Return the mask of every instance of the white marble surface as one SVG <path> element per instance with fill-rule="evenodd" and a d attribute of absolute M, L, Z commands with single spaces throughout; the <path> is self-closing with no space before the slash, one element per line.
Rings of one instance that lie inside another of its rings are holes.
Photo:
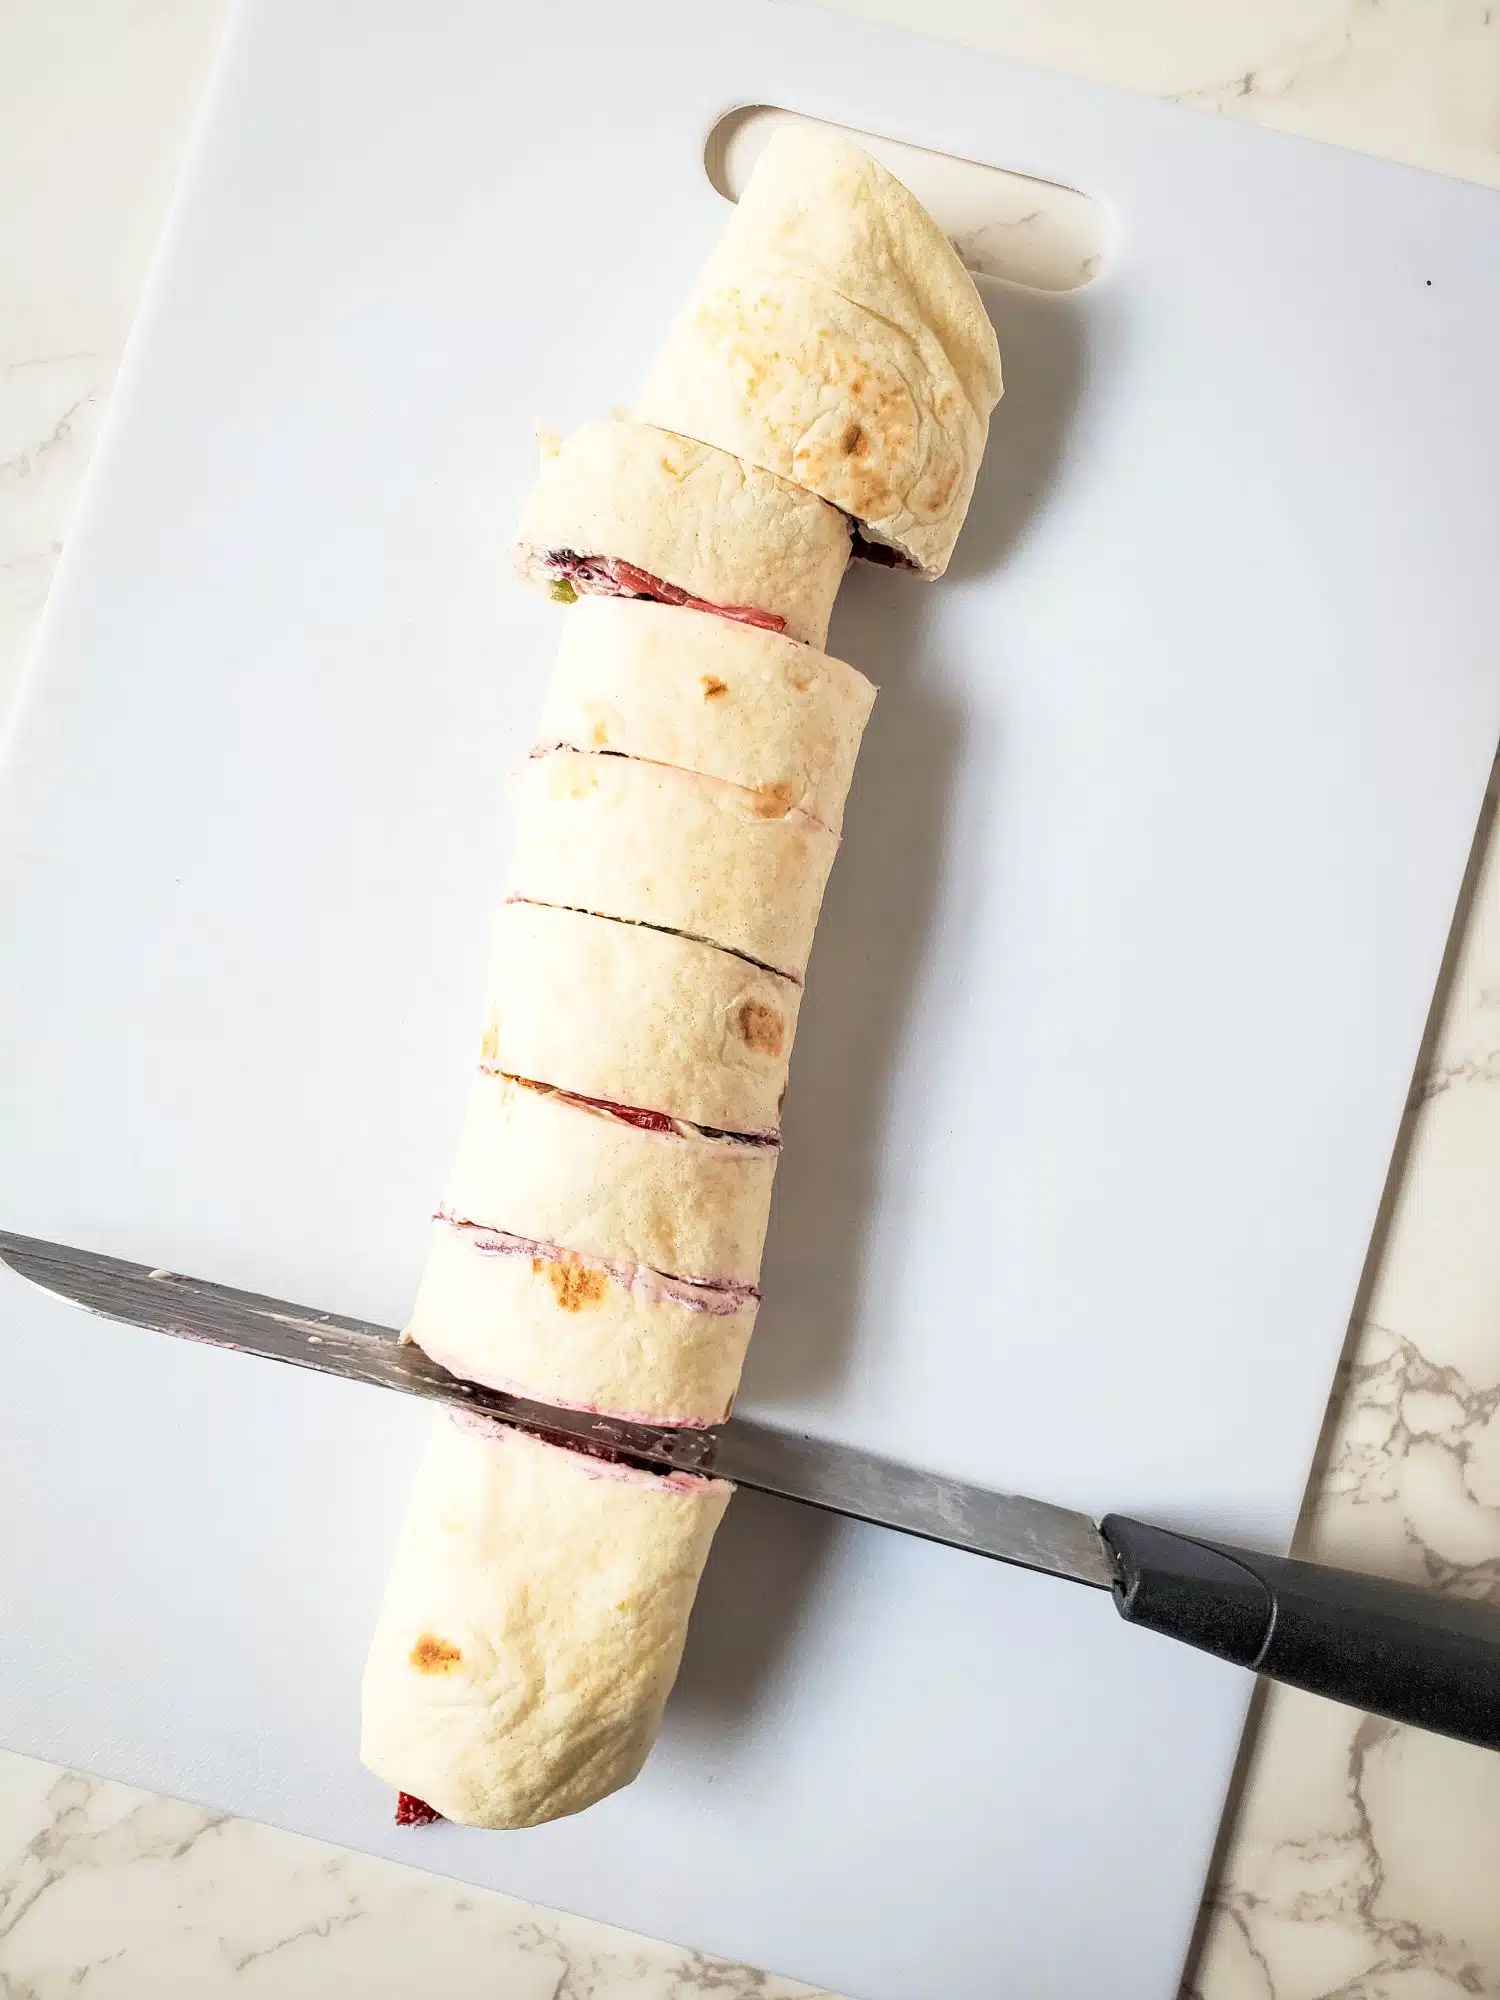
<path fill-rule="evenodd" d="M 0 1756 L 0 1996 L 7 2000 L 93 1995 L 475 1994 L 633 2000 L 786 2000 L 809 1989 L 281 1833 L 11 1756 Z M 98 426 L 223 16 L 223 0 L 10 0 L 0 28 L 0 713 L 16 687 Z M 1500 1601 L 1500 870 L 1500 842 L 1483 854 L 1443 1013 L 1415 1097 L 1409 1143 L 1335 1403 L 1305 1527 L 1312 1552 Z M 1500 1759 L 1277 1690 L 1259 1714 L 1187 1990 L 1203 2000 L 1420 2000 L 1500 1993 Z M 851 10 L 1469 177 L 1500 184 L 1500 9 L 1472 0 L 926 0 L 843 0 Z"/>

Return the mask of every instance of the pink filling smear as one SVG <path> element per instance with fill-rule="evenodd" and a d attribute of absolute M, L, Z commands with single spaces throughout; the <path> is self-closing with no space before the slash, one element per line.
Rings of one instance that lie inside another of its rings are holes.
<path fill-rule="evenodd" d="M 733 1316 L 761 1298 L 757 1286 L 731 1280 L 687 1278 L 660 1272 L 643 1265 L 580 1254 L 554 1242 L 527 1238 L 439 1210 L 434 1219 L 463 1235 L 473 1248 L 484 1254 L 515 1256 L 552 1264 L 574 1263 L 604 1272 L 622 1286 L 653 1303 L 672 1302 L 689 1310 L 723 1316 Z"/>
<path fill-rule="evenodd" d="M 585 1459 L 584 1476 L 700 1498 L 706 1489 L 726 1484 L 710 1476 L 681 1472 L 655 1472 L 630 1464 L 605 1442 L 580 1439 L 541 1438 L 498 1419 L 467 1410 L 453 1410 L 449 1418 L 458 1428 L 472 1431 L 500 1444 L 523 1438 L 534 1445 L 557 1450 Z"/>
<path fill-rule="evenodd" d="M 672 606 L 706 612 L 777 634 L 786 632 L 785 618 L 752 606 L 724 606 L 704 600 L 619 558 L 604 556 L 585 556 L 568 549 L 547 550 L 542 560 L 549 572 L 581 588 L 601 595 L 648 599 Z"/>

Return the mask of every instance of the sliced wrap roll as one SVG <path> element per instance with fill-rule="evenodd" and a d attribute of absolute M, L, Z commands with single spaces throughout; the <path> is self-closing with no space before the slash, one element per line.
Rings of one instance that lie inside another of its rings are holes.
<path fill-rule="evenodd" d="M 465 1414 L 436 1418 L 405 1517 L 363 1678 L 361 1758 L 376 1775 L 463 1825 L 492 1828 L 532 1826 L 576 1812 L 633 1780 L 646 1760 L 679 1664 L 691 1608 L 710 1542 L 733 1489 L 724 1482 L 630 1471 Z"/>
<path fill-rule="evenodd" d="M 636 1420 L 705 1425 L 723 1420 L 732 1403 L 758 1306 L 757 1282 L 777 1156 L 776 1146 L 707 1136 L 690 1126 L 643 1127 L 616 1113 L 482 1071 L 475 1080 L 457 1158 L 433 1236 L 407 1335 L 452 1373 L 505 1391 Z"/>
<path fill-rule="evenodd" d="M 851 549 L 850 526 L 837 510 L 815 495 L 707 444 L 679 437 L 629 417 L 583 426 L 546 454 L 517 531 L 516 561 L 523 576 L 542 585 L 565 583 L 577 590 L 691 605 L 821 646 Z"/>
<path fill-rule="evenodd" d="M 551 1241 L 592 1260 L 633 1265 L 693 1282 L 755 1285 L 758 1277 L 778 1147 L 710 1135 L 667 1119 L 643 1126 L 631 1115 L 483 1070 L 475 1078 L 442 1207 L 445 1214 L 534 1240 Z"/>
<path fill-rule="evenodd" d="M 793 125 L 777 132 L 766 146 L 690 300 L 665 343 L 636 403 L 636 415 L 764 467 L 824 498 L 858 523 L 865 538 L 898 551 L 929 578 L 944 572 L 968 507 L 1002 378 L 995 333 L 973 282 L 935 222 L 904 186 L 858 147 L 830 132 Z"/>
<path fill-rule="evenodd" d="M 584 1258 L 550 1243 L 536 1243 L 437 1218 L 408 1333 L 431 1357 L 457 1377 L 521 1397 L 636 1422 L 705 1427 L 724 1421 L 733 1403 L 760 1299 L 753 1288 L 693 1287 L 632 1267 Z"/>
<path fill-rule="evenodd" d="M 721 1131 L 760 1134 L 776 1132 L 801 994 L 799 984 L 710 945 L 645 926 L 558 908 L 511 901 L 497 913 L 482 1059 L 489 1067 L 595 1099 L 656 1112 Z"/>
<path fill-rule="evenodd" d="M 705 940 L 799 979 L 805 970 L 827 878 L 837 851 L 839 837 L 820 822 L 768 795 L 688 771 L 620 756 L 560 749 L 531 758 L 516 777 L 518 813 L 508 889 L 516 897 L 659 926 Z"/>
<path fill-rule="evenodd" d="M 715 777 L 758 793 L 781 810 L 800 809 L 838 833 L 860 741 L 875 698 L 875 687 L 850 665 L 785 637 L 644 601 L 588 598 L 569 611 L 536 738 L 538 747 L 607 750 Z"/>

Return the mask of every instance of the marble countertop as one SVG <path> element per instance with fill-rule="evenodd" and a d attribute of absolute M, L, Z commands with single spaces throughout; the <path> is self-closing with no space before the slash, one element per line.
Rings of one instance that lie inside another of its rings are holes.
<path fill-rule="evenodd" d="M 301 1995 L 357 1990 L 369 2000 L 422 1993 L 567 2000 L 788 2000 L 810 1988 L 245 1822 L 0 1752 L 0 1997 Z M 1389 1197 L 1310 1487 L 1301 1536 L 1306 1553 L 1500 1600 L 1500 845 L 1491 794 Z M 222 0 L 15 0 L 0 21 L 0 721 L 14 698 L 226 11 Z M 1278 1689 L 1257 1703 L 1184 1991 L 1198 2000 L 1439 2000 L 1442 1995 L 1500 1995 L 1500 1758 Z M 852 11 L 1500 186 L 1500 7 L 1467 0 L 931 0 L 840 0 Z"/>

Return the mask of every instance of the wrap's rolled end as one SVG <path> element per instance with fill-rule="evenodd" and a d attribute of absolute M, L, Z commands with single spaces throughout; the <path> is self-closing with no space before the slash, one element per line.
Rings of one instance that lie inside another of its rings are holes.
<path fill-rule="evenodd" d="M 750 461 L 820 496 L 856 522 L 867 541 L 893 549 L 929 579 L 944 573 L 966 514 L 1002 381 L 997 337 L 972 279 L 937 224 L 905 186 L 855 144 L 823 129 L 789 125 L 769 141 L 709 262 L 636 401 L 638 416 Z"/>
<path fill-rule="evenodd" d="M 645 1474 L 554 1446 L 473 1416 L 438 1418 L 410 1502 L 364 1675 L 361 1759 L 382 1780 L 460 1825 L 522 1829 L 578 1812 L 632 1781 L 646 1761 L 677 1671 L 698 1579 L 732 1489 L 725 1481 Z"/>

